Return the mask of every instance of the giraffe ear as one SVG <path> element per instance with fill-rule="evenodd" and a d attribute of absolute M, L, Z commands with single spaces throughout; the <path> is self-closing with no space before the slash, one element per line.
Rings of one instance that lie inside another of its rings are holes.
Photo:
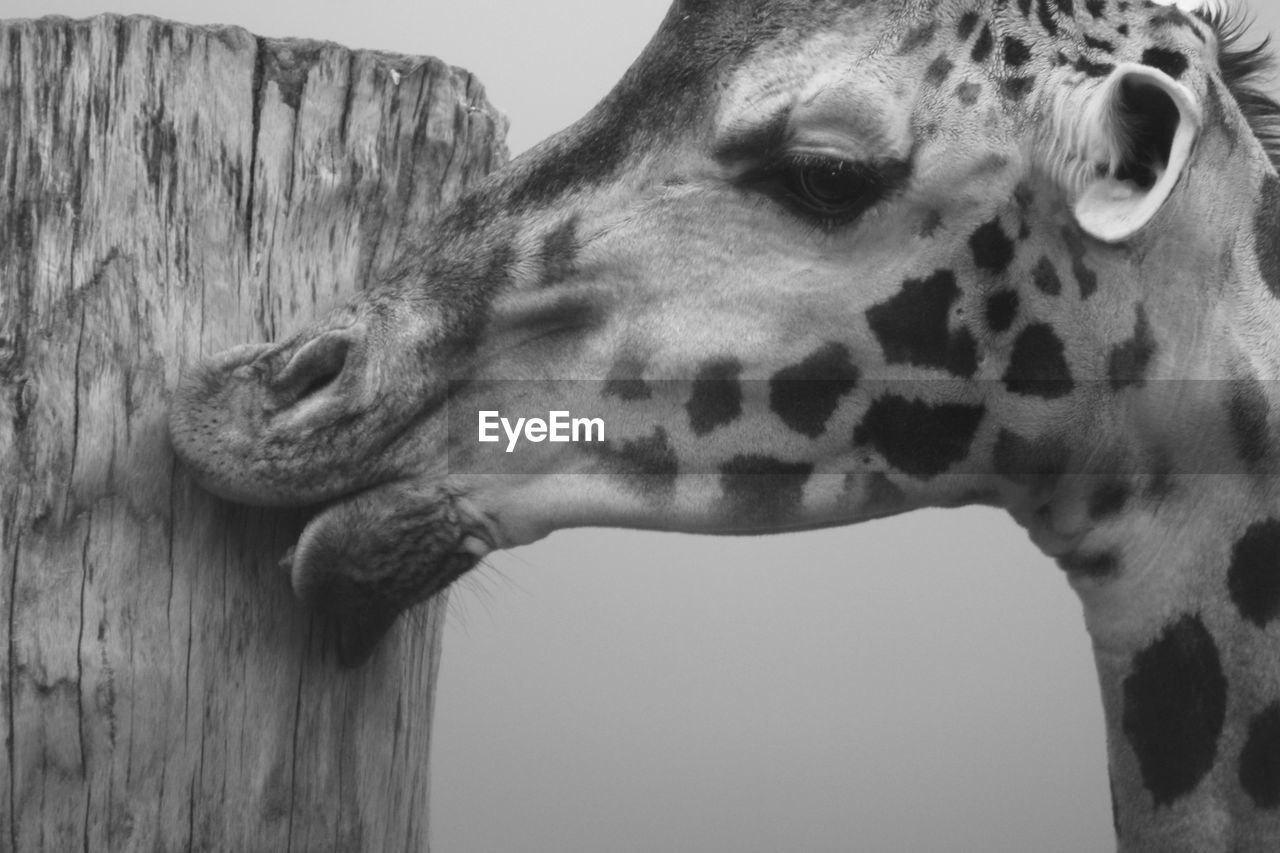
<path fill-rule="evenodd" d="M 1088 177 L 1073 210 L 1083 231 L 1100 240 L 1112 243 L 1125 241 L 1146 225 L 1164 205 L 1188 164 L 1201 127 L 1201 109 L 1192 92 L 1165 73 L 1150 66 L 1128 63 L 1119 65 L 1093 95 L 1083 114 L 1089 159 L 1103 167 Z"/>

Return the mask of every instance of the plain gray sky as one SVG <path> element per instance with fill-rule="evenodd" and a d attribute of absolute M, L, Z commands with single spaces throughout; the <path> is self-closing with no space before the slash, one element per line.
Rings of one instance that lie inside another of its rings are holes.
<path fill-rule="evenodd" d="M 624 851 L 859 851 L 1059 853 L 1112 850 L 1100 701 L 1078 603 L 1054 565 L 1039 554 L 1010 520 L 990 509 L 919 513 L 859 527 L 759 539 L 720 539 L 615 531 L 574 531 L 494 559 L 454 590 L 447 627 L 434 737 L 432 821 L 435 853 Z M 645 43 L 666 10 L 666 0 L 378 0 L 271 3 L 257 0 L 1 0 L 2 17 L 144 12 L 195 23 L 235 23 L 262 35 L 325 38 L 351 46 L 435 55 L 476 72 L 510 121 L 513 154 L 578 117 L 606 92 Z M 1271 0 L 1254 0 L 1258 34 L 1280 31 L 1280 13 Z"/>

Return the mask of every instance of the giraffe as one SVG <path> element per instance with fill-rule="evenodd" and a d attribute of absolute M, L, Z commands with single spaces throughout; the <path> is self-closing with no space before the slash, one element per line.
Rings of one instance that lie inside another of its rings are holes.
<path fill-rule="evenodd" d="M 652 42 L 601 105 L 470 192 L 355 300 L 280 343 L 235 347 L 190 372 L 175 393 L 170 425 L 175 450 L 205 488 L 242 503 L 320 507 L 283 563 L 299 596 L 335 618 L 340 659 L 359 664 L 403 610 L 444 589 L 488 554 L 576 525 L 720 533 L 761 533 L 854 523 L 920 508 L 983 504 L 1004 508 L 1057 563 L 1081 599 L 1101 684 L 1117 845 L 1121 851 L 1272 851 L 1280 844 L 1280 489 L 1275 380 L 1280 376 L 1280 108 L 1256 87 L 1268 53 L 1240 46 L 1244 27 L 1228 14 L 1125 0 L 676 0 Z M 602 442 L 528 442 L 515 453 L 478 440 L 477 416 L 536 407 L 590 411 L 608 425 Z"/>

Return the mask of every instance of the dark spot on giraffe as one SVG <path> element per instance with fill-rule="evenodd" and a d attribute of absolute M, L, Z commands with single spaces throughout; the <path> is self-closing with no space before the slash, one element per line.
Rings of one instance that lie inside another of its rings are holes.
<path fill-rule="evenodd" d="M 937 26 L 936 22 L 932 21 L 910 30 L 904 38 L 899 49 L 899 54 L 907 54 L 925 47 L 933 40 L 936 33 Z"/>
<path fill-rule="evenodd" d="M 982 158 L 974 168 L 972 174 L 976 176 L 982 176 L 1001 172 L 1009 166 L 1009 159 L 1007 155 L 997 153 L 993 153 Z"/>
<path fill-rule="evenodd" d="M 1145 383 L 1145 376 L 1157 348 L 1144 307 L 1140 303 L 1136 308 L 1136 318 L 1133 338 L 1113 347 L 1109 357 L 1108 370 L 1110 386 L 1113 390 L 1119 390 L 1129 387 L 1142 387 Z"/>
<path fill-rule="evenodd" d="M 959 39 L 966 42 L 972 34 L 980 20 L 980 17 L 976 11 L 971 10 L 964 13 L 961 17 L 958 23 L 957 31 Z"/>
<path fill-rule="evenodd" d="M 576 233 L 579 218 L 575 215 L 567 219 L 544 238 L 540 253 L 543 269 L 540 286 L 547 287 L 565 280 L 575 272 L 577 256 L 579 249 Z"/>
<path fill-rule="evenodd" d="M 1226 684 L 1216 643 L 1197 615 L 1186 615 L 1171 623 L 1152 644 L 1135 655 L 1131 671 L 1123 683 L 1122 728 L 1137 757 L 1144 785 L 1153 797 L 1156 807 L 1165 806 L 1192 792 L 1212 768 L 1225 717 Z"/>
<path fill-rule="evenodd" d="M 1064 15 L 1070 17 L 1074 17 L 1075 13 L 1074 0 L 1056 0 L 1056 4 L 1060 12 Z"/>
<path fill-rule="evenodd" d="M 1048 0 L 1037 0 L 1037 13 L 1038 19 L 1041 25 L 1050 36 L 1056 36 L 1058 33 L 1058 26 L 1049 5 Z"/>
<path fill-rule="evenodd" d="M 1115 70 L 1115 65 L 1112 63 L 1100 63 L 1091 61 L 1085 57 L 1081 56 L 1072 63 L 1072 67 L 1076 70 L 1085 74 L 1090 77 L 1098 78 L 1107 76 Z"/>
<path fill-rule="evenodd" d="M 1086 0 L 1086 8 L 1090 15 L 1095 19 L 1103 17 L 1105 13 L 1106 7 L 1105 0 Z"/>
<path fill-rule="evenodd" d="M 856 387 L 859 376 L 858 368 L 852 363 L 848 347 L 838 343 L 829 343 L 797 364 L 781 370 L 770 379 L 770 407 L 792 429 L 813 439 L 825 432 L 827 422 L 838 406 L 840 398 Z"/>
<path fill-rule="evenodd" d="M 1086 300 L 1098 289 L 1098 281 L 1096 273 L 1085 264 L 1086 250 L 1083 240 L 1079 232 L 1073 228 L 1063 228 L 1063 237 L 1072 260 L 1073 272 L 1078 284 L 1081 298 Z"/>
<path fill-rule="evenodd" d="M 484 270 L 481 274 L 484 280 L 501 283 L 509 280 L 510 269 L 517 255 L 514 245 L 504 242 L 493 249 L 486 262 Z"/>
<path fill-rule="evenodd" d="M 924 212 L 918 234 L 924 238 L 929 238 L 934 236 L 941 227 L 943 222 L 943 217 L 941 211 L 935 209 L 931 209 Z"/>
<path fill-rule="evenodd" d="M 1228 588 L 1232 599 L 1242 616 L 1260 628 L 1265 628 L 1280 615 L 1280 521 L 1272 519 L 1251 525 L 1233 547 L 1231 563 L 1228 573 Z"/>
<path fill-rule="evenodd" d="M 993 452 L 993 462 L 996 473 L 1005 479 L 1020 485 L 1053 485 L 1066 471 L 1070 455 L 1068 447 L 1061 440 L 1046 438 L 1030 440 L 1008 430 L 1002 430 L 998 433 Z"/>
<path fill-rule="evenodd" d="M 889 479 L 887 475 L 882 472 L 875 472 L 871 477 L 868 484 L 864 505 L 865 509 L 875 512 L 890 512 L 904 507 L 907 502 L 906 493 Z"/>
<path fill-rule="evenodd" d="M 944 83 L 954 67 L 954 63 L 945 55 L 939 55 L 929 66 L 926 72 L 926 81 L 929 85 L 937 87 Z"/>
<path fill-rule="evenodd" d="M 1267 459 L 1270 449 L 1270 440 L 1268 424 L 1269 402 L 1261 381 L 1252 375 L 1247 378 L 1231 380 L 1226 386 L 1229 394 L 1228 407 L 1228 420 L 1237 454 L 1250 468 L 1256 468 Z"/>
<path fill-rule="evenodd" d="M 669 443 L 666 431 L 661 427 L 656 427 L 652 436 L 620 441 L 610 441 L 592 446 L 608 470 L 640 494 L 666 495 L 674 489 L 679 466 L 675 451 Z"/>
<path fill-rule="evenodd" d="M 1005 64 L 1014 67 L 1020 67 L 1030 60 L 1032 53 L 1030 48 L 1025 42 L 1013 37 L 1005 37 L 1003 44 L 1003 53 Z"/>
<path fill-rule="evenodd" d="M 963 105 L 970 106 L 975 105 L 978 101 L 981 94 L 981 88 L 980 84 L 970 82 L 966 82 L 959 85 L 956 90 L 956 94 Z"/>
<path fill-rule="evenodd" d="M 1180 52 L 1158 47 L 1150 47 L 1144 51 L 1141 62 L 1164 72 L 1174 79 L 1180 78 L 1187 69 L 1189 64 L 1187 56 Z"/>
<path fill-rule="evenodd" d="M 1016 317 L 1020 302 L 1017 292 L 1012 290 L 1002 290 L 988 297 L 986 304 L 986 318 L 988 327 L 994 332 L 1001 333 L 1008 330 Z"/>
<path fill-rule="evenodd" d="M 1025 327 L 1015 340 L 1009 365 L 1002 379 L 1010 392 L 1023 395 L 1054 399 L 1067 395 L 1073 390 L 1074 385 L 1066 359 L 1064 344 L 1047 323 L 1034 323 Z"/>
<path fill-rule="evenodd" d="M 974 488 L 965 491 L 952 502 L 948 502 L 950 506 L 958 507 L 975 505 L 999 508 L 1003 506 L 1003 499 L 998 490 L 993 488 Z"/>
<path fill-rule="evenodd" d="M 948 319 L 952 306 L 962 295 L 950 270 L 939 270 L 927 279 L 905 281 L 899 293 L 885 301 L 872 306 L 866 313 L 868 323 L 879 342 L 887 362 L 891 364 L 907 363 L 918 366 L 944 369 L 957 376 L 971 377 L 976 370 L 976 343 L 966 327 L 952 334 L 948 326 Z"/>
<path fill-rule="evenodd" d="M 1038 290 L 1048 295 L 1055 296 L 1059 295 L 1062 287 L 1060 278 L 1053 264 L 1047 256 L 1041 258 L 1033 270 L 1033 281 Z"/>
<path fill-rule="evenodd" d="M 1014 188 L 1013 197 L 1021 213 L 1025 215 L 1030 211 L 1035 199 L 1035 191 L 1026 181 L 1020 181 Z"/>
<path fill-rule="evenodd" d="M 1123 23 L 1117 26 L 1117 33 L 1123 37 L 1127 38 L 1130 34 L 1130 28 L 1127 23 Z"/>
<path fill-rule="evenodd" d="M 685 407 L 689 417 L 691 428 L 696 435 L 703 436 L 722 426 L 731 423 L 740 416 L 742 408 L 742 390 L 738 379 L 742 366 L 735 358 L 713 360 L 702 365 L 694 382 L 690 398 Z"/>
<path fill-rule="evenodd" d="M 991 30 L 989 25 L 984 25 L 971 51 L 971 59 L 975 62 L 980 63 L 985 61 L 990 56 L 994 46 L 994 42 Z"/>
<path fill-rule="evenodd" d="M 1109 53 L 1114 53 L 1116 49 L 1114 43 L 1085 34 L 1083 38 L 1086 45 L 1089 48 Z"/>
<path fill-rule="evenodd" d="M 604 382 L 601 396 L 608 397 L 616 397 L 626 401 L 649 400 L 652 395 L 650 387 L 641 378 L 644 368 L 644 362 L 632 355 L 622 355 L 613 364 Z"/>
<path fill-rule="evenodd" d="M 1009 156 L 1002 154 L 989 154 L 981 160 L 979 160 L 973 171 L 974 177 L 980 178 L 990 174 L 996 174 L 1002 172 L 1009 167 Z"/>
<path fill-rule="evenodd" d="M 754 524 L 784 521 L 796 515 L 801 506 L 804 486 L 811 475 L 813 466 L 808 463 L 792 463 L 757 455 L 739 455 L 725 463 L 720 470 L 721 482 L 727 513 L 733 520 Z"/>
<path fill-rule="evenodd" d="M 1115 555 L 1109 552 L 1083 554 L 1077 553 L 1068 554 L 1058 558 L 1057 562 L 1062 570 L 1075 577 L 1099 580 L 1116 575 L 1119 565 L 1119 560 Z"/>
<path fill-rule="evenodd" d="M 1019 9 L 1023 17 L 1028 17 L 1030 13 L 1032 0 L 1018 0 Z"/>
<path fill-rule="evenodd" d="M 1090 496 L 1088 503 L 1088 513 L 1093 520 L 1100 520 L 1114 516 L 1123 510 L 1130 496 L 1130 489 L 1127 484 L 1116 481 L 1102 483 Z"/>
<path fill-rule="evenodd" d="M 1280 703 L 1273 703 L 1253 718 L 1250 723 L 1248 735 L 1240 756 L 1239 779 L 1242 787 L 1259 809 L 1274 810 L 1280 807 Z"/>
<path fill-rule="evenodd" d="M 1150 23 L 1153 28 L 1173 26 L 1190 30 L 1203 40 L 1203 36 L 1189 17 L 1176 7 L 1170 6 L 1158 11 L 1150 17 Z"/>
<path fill-rule="evenodd" d="M 969 244 L 973 254 L 975 263 L 978 267 L 994 274 L 1002 274 L 1013 260 L 1015 249 L 1014 244 L 1002 227 L 998 219 L 994 219 L 978 228 L 970 237 Z"/>
<path fill-rule="evenodd" d="M 1265 283 L 1274 297 L 1280 298 L 1280 238 L 1276 235 L 1280 235 L 1280 177 L 1269 173 L 1264 178 L 1262 186 L 1261 199 L 1254 221 L 1254 230 L 1255 252 L 1260 272 Z"/>
<path fill-rule="evenodd" d="M 1004 97 L 1008 100 L 1022 100 L 1033 90 L 1036 80 L 1034 77 L 1018 77 L 1008 78 L 1002 82 L 1002 92 Z"/>
<path fill-rule="evenodd" d="M 975 435 L 986 410 L 982 405 L 949 404 L 933 405 L 892 394 L 887 394 L 875 400 L 854 432 L 854 446 L 870 446 L 882 454 L 892 467 L 925 480 L 940 474 L 968 456 Z"/>

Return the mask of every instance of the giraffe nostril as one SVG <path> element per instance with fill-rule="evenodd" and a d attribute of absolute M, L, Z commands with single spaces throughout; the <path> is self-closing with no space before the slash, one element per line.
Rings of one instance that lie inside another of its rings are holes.
<path fill-rule="evenodd" d="M 341 372 L 340 368 L 335 370 L 329 371 L 316 375 L 302 390 L 297 397 L 299 401 L 311 396 L 331 384 Z"/>
<path fill-rule="evenodd" d="M 327 333 L 309 342 L 297 351 L 293 357 L 272 383 L 273 388 L 290 406 L 308 399 L 334 383 L 342 373 L 347 363 L 351 341 L 348 335 L 341 333 Z"/>

